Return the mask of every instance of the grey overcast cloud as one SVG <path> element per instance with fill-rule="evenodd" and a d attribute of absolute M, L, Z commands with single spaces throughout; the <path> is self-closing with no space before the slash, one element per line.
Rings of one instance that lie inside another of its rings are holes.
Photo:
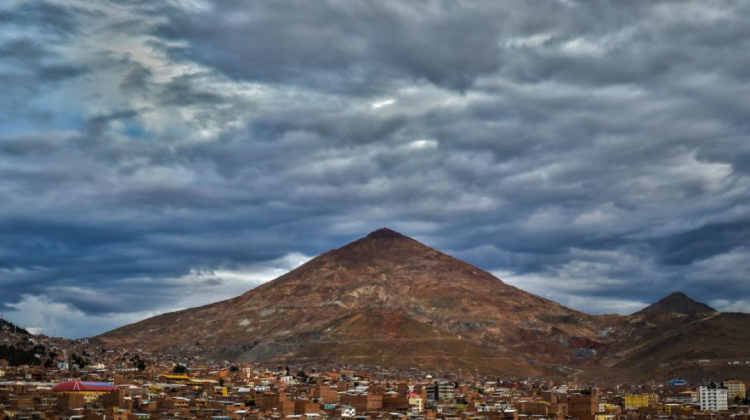
<path fill-rule="evenodd" d="M 630 313 L 678 289 L 723 311 L 750 311 L 750 1 L 564 0 L 376 1 L 4 0 L 0 6 L 0 307 L 4 317 L 40 333 L 87 337 L 156 314 L 230 298 L 286 272 L 318 254 L 386 226 L 496 274 L 505 282 L 590 313 Z"/>

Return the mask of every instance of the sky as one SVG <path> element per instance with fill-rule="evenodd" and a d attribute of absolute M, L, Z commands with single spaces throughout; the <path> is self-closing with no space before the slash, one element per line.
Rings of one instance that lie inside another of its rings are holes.
<path fill-rule="evenodd" d="M 4 0 L 0 7 L 0 310 L 4 317 L 40 333 L 69 337 L 91 336 L 150 316 L 236 296 L 325 252 L 386 226 L 493 273 L 506 282 L 589 313 L 631 313 L 672 292 L 681 291 L 720 310 L 750 312 L 750 44 L 750 1 L 580 0 L 268 1 L 136 0 Z"/>

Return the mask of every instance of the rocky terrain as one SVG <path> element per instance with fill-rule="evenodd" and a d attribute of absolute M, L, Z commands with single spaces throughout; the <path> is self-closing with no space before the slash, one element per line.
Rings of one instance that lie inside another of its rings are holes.
<path fill-rule="evenodd" d="M 317 363 L 332 362 L 457 370 L 462 369 L 509 375 L 634 375 L 657 372 L 681 364 L 696 363 L 697 358 L 750 358 L 750 350 L 739 346 L 717 347 L 720 343 L 736 339 L 747 343 L 750 314 L 723 314 L 678 293 L 630 316 L 611 315 L 591 316 L 506 284 L 489 273 L 385 228 L 345 246 L 325 253 L 286 274 L 233 299 L 191 309 L 161 315 L 99 335 L 93 342 L 108 346 L 122 346 L 162 352 L 209 355 L 230 360 L 265 362 Z"/>

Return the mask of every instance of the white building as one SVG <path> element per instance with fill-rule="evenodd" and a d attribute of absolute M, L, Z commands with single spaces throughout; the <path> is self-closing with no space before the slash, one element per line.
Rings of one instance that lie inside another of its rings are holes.
<path fill-rule="evenodd" d="M 494 411 L 501 412 L 515 411 L 515 405 L 511 403 L 505 402 L 495 402 L 494 405 Z"/>
<path fill-rule="evenodd" d="M 701 411 L 720 411 L 728 409 L 728 391 L 726 388 L 701 386 L 699 389 L 699 399 Z"/>
<path fill-rule="evenodd" d="M 345 405 L 337 407 L 341 410 L 341 416 L 342 418 L 347 417 L 355 417 L 356 415 L 356 410 L 354 407 L 346 405 Z"/>
<path fill-rule="evenodd" d="M 279 381 L 284 384 L 287 385 L 295 384 L 297 382 L 296 381 L 293 376 L 290 375 L 287 375 L 279 377 Z"/>

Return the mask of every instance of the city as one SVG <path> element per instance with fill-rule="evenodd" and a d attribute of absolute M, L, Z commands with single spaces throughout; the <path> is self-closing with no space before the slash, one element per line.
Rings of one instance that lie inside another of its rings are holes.
<path fill-rule="evenodd" d="M 750 0 L 0 0 L 0 420 L 750 420 Z"/>
<path fill-rule="evenodd" d="M 167 420 L 171 419 L 240 420 L 374 419 L 403 420 L 437 419 L 454 420 L 644 420 L 652 419 L 747 420 L 750 415 L 747 382 L 725 378 L 692 383 L 679 379 L 633 384 L 604 384 L 580 383 L 573 379 L 517 378 L 511 379 L 481 375 L 480 371 L 444 373 L 426 372 L 420 369 L 387 369 L 376 366 L 322 366 L 238 364 L 208 360 L 195 356 L 185 359 L 143 352 L 97 348 L 84 340 L 70 340 L 23 334 L 6 324 L 2 330 L 3 354 L 12 360 L 0 359 L 0 420 Z M 7 352 L 10 347 L 18 349 L 16 353 Z M 20 357 L 28 352 L 31 360 Z"/>

